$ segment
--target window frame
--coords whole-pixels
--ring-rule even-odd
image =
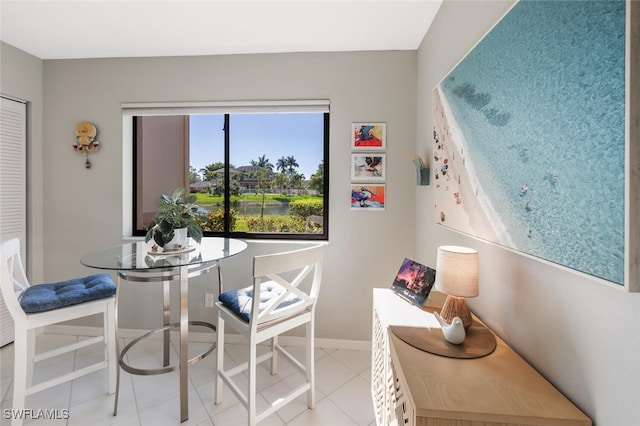
[[[221,103],[156,104],[123,104],[123,118],[130,119],[129,126],[123,126],[123,135],[129,128],[131,140],[131,192],[130,216],[131,224],[131,235],[138,237],[145,235],[146,231],[142,229],[137,229],[137,218],[138,188],[137,181],[138,177],[137,124],[136,117],[151,115],[179,115],[212,114],[224,115],[224,231],[204,231],[204,237],[225,237],[256,240],[311,240],[328,241],[329,229],[329,160],[330,132],[330,114],[328,101],[279,101],[277,102],[258,102],[225,104]],[[233,231],[229,230],[230,220],[229,214],[231,207],[230,147],[232,143],[230,139],[229,122],[230,115],[246,113],[277,113],[314,112],[323,114],[323,233],[276,233]]]

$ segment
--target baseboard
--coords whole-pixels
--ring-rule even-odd
[[[338,339],[316,338],[315,343],[317,348],[335,350],[339,349],[344,350],[348,350],[371,351],[371,341],[362,341]],[[90,336],[94,336],[101,335],[104,330],[100,327],[78,326],[68,325],[53,325],[45,327],[44,333],[67,335]],[[189,331],[189,340],[194,342],[211,343],[215,340],[214,333],[208,332],[203,332]],[[296,336],[279,336],[279,343],[285,346],[305,347],[305,338]],[[131,339],[137,338],[149,330],[129,329],[119,329],[117,337]],[[225,340],[230,343],[245,343],[246,341],[243,336],[236,334],[226,333]],[[162,336],[162,332],[149,336],[150,339],[160,339]],[[177,330],[170,333],[177,335]]]

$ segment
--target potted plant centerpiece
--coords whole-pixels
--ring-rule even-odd
[[[158,210],[153,220],[149,226],[145,238],[145,242],[149,242],[152,238],[158,247],[162,247],[164,252],[184,250],[188,248],[188,238],[191,237],[198,243],[202,240],[203,233],[201,228],[196,220],[196,218],[207,213],[207,210],[196,204],[196,195],[192,194],[186,195],[186,190],[183,188],[177,188],[171,196],[163,195],[158,200],[156,204]],[[157,247],[151,249],[156,252]]]

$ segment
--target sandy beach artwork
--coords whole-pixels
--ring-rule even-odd
[[[571,2],[537,1],[518,2],[433,90],[433,155],[431,184],[434,191],[434,213],[438,224],[619,285],[625,282],[625,2]]]
[[[437,223],[459,230],[489,241],[509,245],[509,235],[505,232],[499,238],[499,223],[491,223],[491,217],[488,212],[489,206],[483,207],[480,200],[479,184],[473,185],[470,174],[465,166],[464,147],[455,139],[462,137],[457,132],[457,128],[452,128],[448,125],[447,118],[441,102],[440,91],[435,89],[434,95],[434,180],[437,197],[435,203]],[[456,152],[459,152],[456,160]]]

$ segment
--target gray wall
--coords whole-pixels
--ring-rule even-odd
[[[403,258],[412,256],[414,247],[413,223],[415,173],[411,159],[415,139],[416,51],[406,52],[380,52],[244,55],[233,56],[44,61],[43,176],[44,180],[44,270],[47,281],[92,272],[80,265],[79,259],[85,252],[121,242],[123,192],[123,163],[121,102],[331,99],[330,153],[330,244],[327,253],[322,295],[318,305],[317,337],[366,341],[370,338],[371,288],[389,286]],[[387,122],[387,209],[383,212],[353,212],[349,210],[350,154],[349,136],[351,123],[360,121]],[[141,298],[158,299],[160,293],[136,286],[122,304],[122,325],[127,328],[144,328],[159,324],[159,303],[140,303]],[[252,255],[259,252],[282,250],[283,244],[251,243],[248,251],[226,263],[223,268],[226,287],[246,285],[246,271]],[[82,120],[96,124],[101,148],[89,156],[93,166],[89,171],[84,166],[84,156],[71,150],[75,126]],[[215,310],[204,308],[203,291],[211,287],[192,285],[192,318],[213,319]]]
[[[630,426],[640,424],[640,364],[637,359],[640,352],[640,293],[628,293],[577,274],[434,225],[432,187],[418,187],[416,193],[416,217],[415,234],[430,237],[416,239],[416,258],[434,265],[438,245],[457,244],[477,248],[480,254],[480,296],[470,301],[471,308],[503,338],[593,419],[597,426]],[[495,2],[445,1],[418,51],[417,151],[432,156],[429,133],[432,128],[431,110],[432,100],[431,91],[439,82],[510,7],[512,1]],[[637,233],[632,239],[637,242]]]
[[[27,263],[26,267],[30,276],[39,281],[43,276],[43,257],[42,253],[43,243],[43,151],[42,126],[43,116],[43,61],[12,46],[0,41],[0,94],[27,101],[27,167],[28,171],[27,182],[27,240]]]

